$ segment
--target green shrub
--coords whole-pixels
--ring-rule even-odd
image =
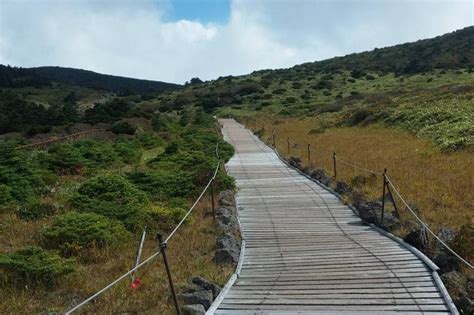
[[[116,134],[122,134],[133,135],[136,131],[136,127],[133,126],[129,123],[125,121],[118,121],[120,122],[115,122],[110,128],[111,131]]]
[[[30,246],[11,253],[0,254],[0,268],[3,269],[11,280],[20,278],[21,280],[29,282],[39,282],[49,284],[55,281],[60,277],[75,271],[75,261],[72,259],[64,259],[54,252],[45,250],[39,247],[34,246]]]
[[[130,230],[134,230],[143,226],[147,219],[146,212],[149,202],[147,194],[137,188],[125,178],[117,175],[105,175],[90,179],[81,185],[77,192],[71,199],[72,205],[82,212],[94,212],[110,218],[119,220]]]
[[[70,212],[56,217],[52,225],[42,231],[48,245],[58,249],[65,255],[76,254],[83,249],[94,246],[100,247],[116,245],[127,240],[130,236],[130,232],[127,231],[121,222],[109,219],[101,215],[94,213],[84,213]]]
[[[143,149],[139,148],[137,144],[131,141],[124,139],[119,139],[113,143],[113,149],[116,153],[121,161],[127,164],[131,164],[138,163],[141,159],[143,153]]]
[[[8,142],[0,141],[0,185],[2,185],[2,194],[4,202],[8,200],[15,202],[28,202],[32,201],[36,198],[35,196],[43,185],[42,175],[45,171],[41,169],[37,159],[32,158],[30,151],[15,150],[15,144],[12,142]]]
[[[5,206],[6,206],[11,202],[13,201],[13,197],[11,196],[10,189],[7,185],[1,184],[0,185],[0,209]]]
[[[36,200],[37,201],[22,204],[17,210],[17,214],[20,218],[29,220],[33,220],[49,216],[54,214],[56,210],[52,204],[47,203],[43,203]]]
[[[165,141],[163,139],[156,135],[152,133],[147,132],[143,132],[136,136],[135,140],[138,144],[146,149],[151,149],[155,147],[164,145]]]
[[[185,171],[170,169],[163,169],[162,168],[152,171],[140,172],[129,174],[128,178],[140,189],[149,193],[152,198],[163,200],[176,197],[188,197],[196,188],[193,182],[193,176]]]
[[[88,139],[84,140],[78,141],[73,144],[74,148],[77,148],[82,156],[86,161],[87,165],[93,167],[101,167],[109,165],[113,163],[118,160],[118,156],[109,143],[96,141],[94,140]]]
[[[370,115],[371,117],[372,113],[370,110],[364,109],[360,109],[356,111],[351,115],[350,124],[351,125],[356,125],[361,123],[367,120]]]
[[[150,214],[152,218],[156,221],[161,229],[169,229],[173,227],[182,220],[182,218],[187,214],[187,209],[179,207],[167,206],[155,206],[150,209]]]
[[[57,172],[62,174],[66,173],[77,174],[81,172],[86,165],[86,161],[79,150],[79,149],[69,144],[56,144],[48,149],[49,156],[47,158],[48,160],[49,168]]]

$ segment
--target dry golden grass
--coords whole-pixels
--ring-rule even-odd
[[[276,129],[277,146],[280,152],[288,156],[286,138],[290,137],[291,147],[290,155],[300,157],[306,166],[308,165],[307,154],[307,144],[310,143],[313,151],[311,155],[312,167],[323,168],[329,175],[333,174],[332,152],[336,152],[338,158],[365,168],[381,173],[386,167],[390,178],[406,201],[417,208],[422,218],[436,231],[442,226],[448,226],[457,229],[464,224],[474,224],[474,195],[473,191],[474,175],[474,153],[472,148],[459,152],[443,153],[430,142],[416,137],[404,131],[375,126],[365,127],[339,128],[328,129],[323,133],[309,134],[310,130],[318,127],[320,122],[314,118],[295,119],[291,118],[278,120],[267,117],[260,117],[257,122],[266,126],[263,138],[270,141],[272,129]],[[368,176],[369,174],[337,162],[337,179],[350,183],[355,176],[360,175]],[[377,176],[361,189],[373,199],[382,197],[382,176]],[[249,126],[256,129],[255,123],[250,122]],[[400,206],[400,200],[396,200]],[[469,257],[472,261],[474,257]]]
[[[80,302],[115,279],[133,266],[139,239],[135,238],[130,244],[125,244],[120,248],[98,253],[92,256],[101,257],[100,260],[81,265],[76,273],[60,282],[55,289],[24,287],[20,288],[4,285],[0,287],[0,307],[2,314],[28,314],[52,311],[62,312],[71,307],[73,301]],[[218,266],[212,262],[218,230],[209,212],[210,204],[209,199],[203,199],[191,217],[191,221],[184,225],[169,243],[167,253],[170,266],[178,293],[183,289],[191,276],[202,276],[223,286],[233,272],[234,266]],[[174,308],[170,294],[162,257],[158,256],[155,260],[140,270],[137,275],[143,283],[136,291],[130,288],[130,279],[126,279],[77,313],[82,314],[115,314],[119,313],[144,314],[173,314]],[[43,224],[38,221],[31,223],[20,220],[11,214],[4,214],[1,219],[10,222],[1,232],[15,235],[15,247],[25,244],[34,244],[32,237],[37,234]],[[142,258],[144,259],[158,249],[158,242],[154,239],[155,235],[148,235]],[[2,250],[11,245],[3,237]]]

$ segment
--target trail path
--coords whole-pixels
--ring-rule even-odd
[[[285,165],[273,151],[241,125],[230,119],[222,119],[224,139],[235,147],[236,154],[227,164],[228,173],[235,178],[238,189],[237,204],[242,236],[245,242],[239,275],[229,289],[224,292],[208,313],[221,314],[364,314],[411,313],[448,314],[449,310],[441,292],[445,288],[437,285],[433,271],[417,256],[403,246],[362,222],[355,214],[334,195],[319,185]]]

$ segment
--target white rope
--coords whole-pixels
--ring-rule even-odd
[[[156,257],[161,253],[161,249],[156,252],[140,263],[100,290],[85,300],[69,310],[65,312],[65,315],[69,315],[70,314],[91,301],[115,285],[128,276],[133,274],[141,267]],[[197,199],[191,207],[183,218],[165,240],[164,243],[168,242],[185,221],[202,197],[216,177],[219,169],[220,164],[220,160],[218,160],[213,176],[209,181]],[[216,144],[216,156],[219,157],[218,150],[218,141]]]
[[[209,187],[214,180],[216,176],[219,169],[220,163],[220,161],[218,161],[213,177],[211,179],[207,184],[196,201],[195,202],[175,228],[169,235],[165,240],[164,243],[167,243],[172,237],[175,233],[185,221],[202,197]]]
[[[422,219],[418,217],[418,216],[403,198],[391,181],[388,177],[387,175],[386,177],[388,182],[398,196],[408,209],[422,226],[431,234],[447,249],[454,255],[464,263],[472,269],[474,266],[458,254],[452,249],[434,233]]]
[[[69,315],[70,314],[91,301],[106,291],[125,278],[133,273],[141,267],[156,257],[161,253],[161,250],[156,252],[150,256],[141,263],[118,278],[85,300],[77,305],[66,312],[65,311],[65,315]]]
[[[368,169],[363,168],[359,166],[352,164],[341,159],[336,155],[336,160],[344,164],[352,167],[356,169],[357,169],[370,173],[374,175],[381,176],[384,174],[372,171]]]

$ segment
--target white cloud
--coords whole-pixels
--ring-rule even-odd
[[[45,1],[15,1],[3,0],[0,4],[0,63],[24,66],[56,65],[83,68],[105,73],[182,83],[195,75],[207,80],[222,75],[247,73],[257,69],[287,67],[295,64],[394,44],[438,35],[474,24],[472,1],[402,0],[329,1],[291,0],[236,0],[232,2],[230,19],[225,25],[207,24],[183,20],[172,22],[164,21],[163,14],[170,4],[151,0],[139,1],[112,1],[106,2],[49,0]]]

